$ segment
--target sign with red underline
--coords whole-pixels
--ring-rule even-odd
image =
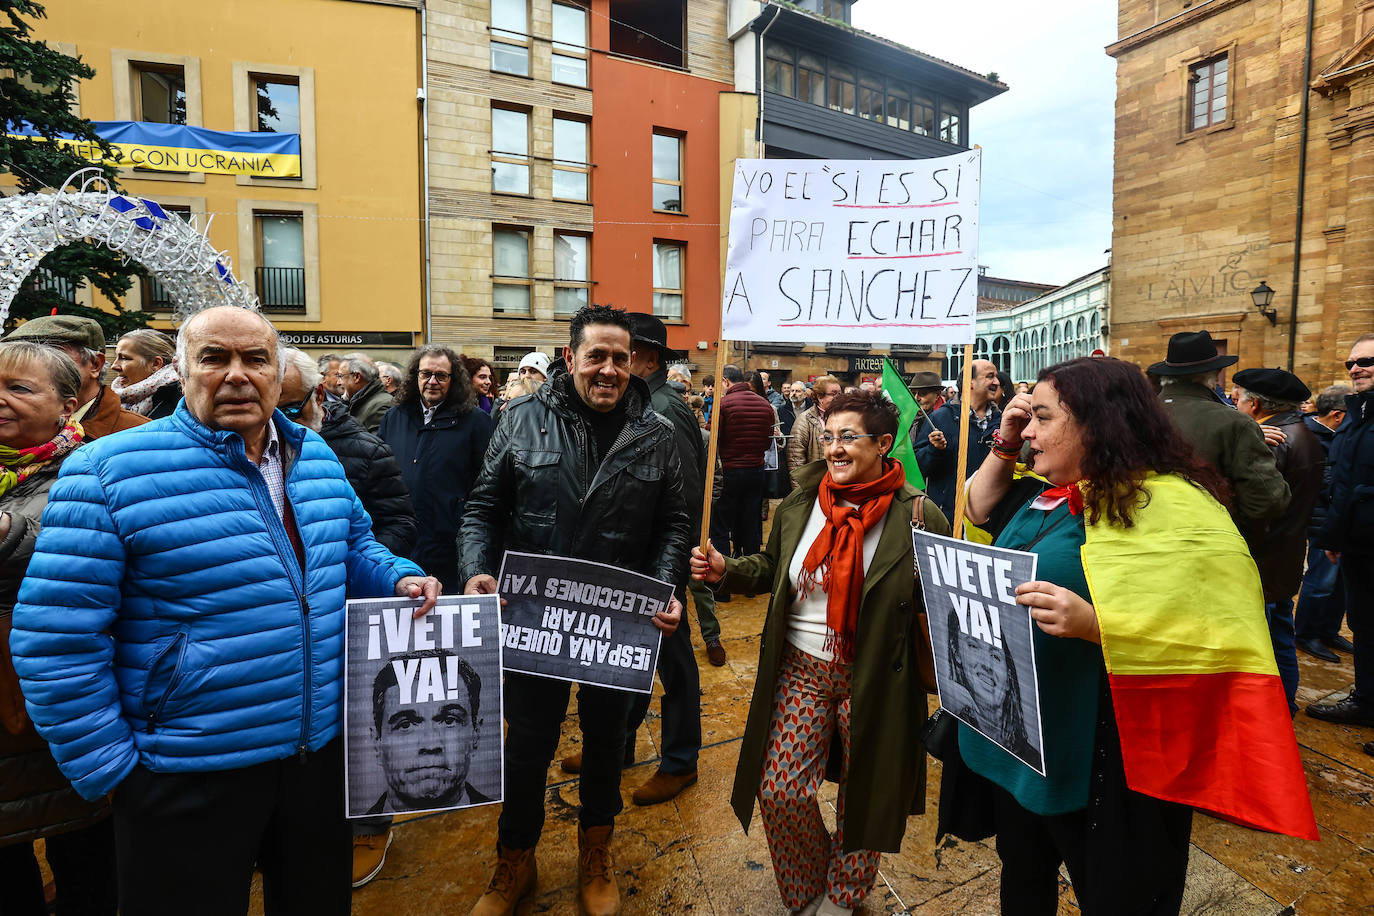
[[[946,157],[918,160],[740,160],[736,163],[723,300],[722,337],[733,340],[891,344],[965,344],[975,338],[981,150],[973,150]]]

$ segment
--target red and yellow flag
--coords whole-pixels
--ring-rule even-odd
[[[1190,806],[1245,826],[1315,840],[1318,836],[1299,752],[1268,632],[1259,574],[1246,546],[1224,508],[1204,492],[1176,476],[1151,476],[1146,482],[1150,501],[1137,511],[1133,528],[1090,525],[1081,555],[1099,622],[1128,785],[1140,793]]]

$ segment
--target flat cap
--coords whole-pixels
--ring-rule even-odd
[[[73,344],[92,350],[103,352],[106,345],[105,336],[101,325],[93,319],[81,316],[61,314],[34,318],[25,322],[6,335],[5,340],[27,340],[49,344]]]
[[[1311,397],[1311,390],[1294,374],[1278,368],[1255,368],[1240,371],[1233,375],[1233,382],[1248,391],[1272,400],[1299,403]]]
[[[920,371],[913,374],[909,387],[913,390],[919,390],[931,388],[939,389],[943,389],[944,385],[943,380],[939,373],[932,371]]]

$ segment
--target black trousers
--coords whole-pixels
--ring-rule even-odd
[[[569,700],[571,682],[508,671],[503,684],[507,733],[504,749],[505,797],[498,825],[499,841],[506,846],[520,850],[537,846],[544,822],[548,769],[556,751]],[[612,825],[622,806],[620,783],[631,693],[583,684],[578,687],[579,722],[583,738],[583,757],[579,785],[582,828]]]
[[[45,851],[57,893],[56,916],[114,916],[117,905],[115,883],[115,846],[111,820],[107,818],[91,826],[45,837]],[[46,916],[48,911],[44,897],[44,886],[32,842],[21,842],[0,847],[0,916]]]
[[[664,688],[661,704],[661,755],[660,769],[667,773],[680,774],[695,771],[701,744],[700,689],[699,671],[691,642],[684,586],[678,585],[676,594],[684,609],[680,624],[673,634],[662,639],[656,669]],[[627,731],[627,742],[645,720],[652,698],[650,694],[634,694],[632,701]],[[579,690],[579,710],[581,702]]]
[[[185,916],[239,916],[247,912],[254,865],[263,873],[264,912],[270,916],[347,916],[351,906],[351,831],[343,812],[344,787],[341,739],[336,739],[316,752],[238,769],[203,773],[154,773],[138,765],[118,787],[113,798],[121,916]]]
[[[713,506],[710,536],[717,550],[728,556],[749,556],[759,552],[762,545],[762,504],[766,494],[767,472],[761,467],[752,469],[722,469],[722,496]]]

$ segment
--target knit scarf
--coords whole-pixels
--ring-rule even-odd
[[[0,445],[0,496],[4,496],[20,483],[54,460],[66,455],[82,442],[84,435],[81,425],[75,421],[69,421],[55,437],[47,442],[36,446],[20,449]]]
[[[175,366],[170,364],[164,366],[138,383],[126,384],[122,375],[117,377],[111,383],[112,390],[116,393],[125,409],[146,417],[152,409],[152,397],[157,390],[165,386],[179,381]]]
[[[857,623],[864,579],[863,548],[865,533],[886,516],[895,492],[906,482],[901,462],[884,458],[885,473],[873,481],[846,485],[837,485],[828,473],[822,478],[818,498],[826,522],[804,558],[799,584],[803,594],[810,594],[818,582],[827,595],[827,632],[824,648],[845,664],[852,661]],[[855,505],[839,506],[840,499]]]

